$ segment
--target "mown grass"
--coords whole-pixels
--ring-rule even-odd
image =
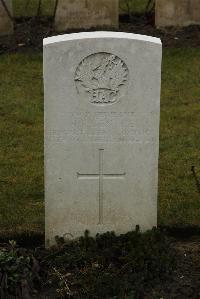
[[[0,192],[0,229],[3,231],[8,229],[12,231],[37,230],[35,231],[43,230],[44,217],[43,200],[43,102],[42,79],[42,57],[41,53],[21,54],[2,55],[0,59],[0,84],[1,88],[0,103],[0,114],[1,118],[0,125],[1,146],[0,155],[0,181],[1,185]]]
[[[0,159],[0,234],[27,232],[33,231],[38,232],[44,232],[44,211],[43,144],[43,98],[42,75],[42,52],[28,52],[27,53],[5,54],[0,57],[0,88],[1,92],[0,99],[0,134],[1,138]],[[200,49],[164,49],[162,80],[161,111],[160,146],[159,179],[159,224],[168,226],[185,225],[200,225],[200,195],[197,190],[191,171],[191,166],[195,164],[198,176],[200,176],[200,145],[199,132],[200,126],[199,122],[200,108],[199,102],[200,88],[199,84],[200,80]]]
[[[200,75],[199,71],[200,67],[200,53],[199,49],[166,49],[164,53],[162,79],[161,116],[160,143],[160,165],[159,194],[159,223],[166,225],[200,225],[200,195],[196,186],[194,178],[191,171],[191,166],[196,166],[197,175],[200,176],[200,141],[199,137],[200,123],[200,107],[199,103],[200,95]]]

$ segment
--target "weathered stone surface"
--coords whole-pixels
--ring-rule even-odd
[[[13,33],[13,24],[8,15],[1,1],[0,2],[0,35],[9,35]],[[12,1],[10,0],[4,0],[5,3],[11,15],[12,15]]]
[[[98,1],[100,0],[59,0],[57,8],[56,16],[55,21],[55,28],[58,32],[63,31],[69,29],[79,29],[100,28],[118,28],[118,20],[119,8],[118,10],[119,5],[118,0],[104,0]]]
[[[53,244],[56,235],[74,238],[83,234],[87,228],[93,234],[114,230],[118,234],[134,229],[138,223],[142,230],[150,229],[157,224],[157,184],[159,141],[159,118],[161,63],[161,43],[159,39],[145,36],[115,32],[94,32],[57,36],[44,39],[44,70],[45,104],[45,163],[46,221],[46,244]]]
[[[200,1],[198,0],[156,0],[156,15],[155,19],[156,25],[157,27],[178,26],[187,26],[193,24],[200,24]]]

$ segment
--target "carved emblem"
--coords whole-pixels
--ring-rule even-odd
[[[128,69],[126,65],[118,56],[108,53],[101,52],[99,53],[93,54],[85,58],[79,65],[76,70],[75,75],[75,81],[79,92],[82,90],[88,94],[90,102],[96,104],[111,104],[117,101],[121,90],[124,85],[126,85],[128,78]]]

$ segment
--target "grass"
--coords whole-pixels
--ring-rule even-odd
[[[26,54],[2,55],[0,61],[1,84],[0,113],[1,119],[0,124],[1,140],[0,163],[0,178],[1,182],[0,195],[0,224],[1,230],[21,231],[28,230],[43,230],[44,225],[43,192],[43,108],[42,73],[42,54]]]
[[[29,53],[3,54],[0,59],[0,83],[1,87],[0,106],[0,132],[1,136],[0,163],[0,234],[33,232],[44,232],[44,213],[43,158],[43,98],[42,75],[42,52],[27,52]],[[195,164],[198,176],[200,176],[200,154],[199,121],[200,110],[199,99],[200,89],[199,85],[200,77],[199,71],[200,67],[200,54],[199,49],[164,49],[162,84],[161,109],[160,150],[159,175],[159,224],[168,226],[185,225],[200,225],[200,197],[191,172],[191,166]]]
[[[159,223],[163,225],[200,225],[200,195],[195,184],[195,181],[191,171],[191,165],[195,166],[200,177],[200,155],[199,122],[200,107],[199,102],[200,88],[199,84],[200,78],[199,70],[200,66],[200,54],[199,49],[165,49],[164,56],[162,78],[161,115],[160,146],[160,156],[159,173],[160,177],[159,184]]]

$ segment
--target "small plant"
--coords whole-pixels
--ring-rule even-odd
[[[16,242],[12,240],[13,241],[9,241],[9,245],[3,248],[0,248],[0,288],[1,296],[8,298],[5,296],[12,295],[18,298],[26,298],[33,290],[33,280],[37,277],[36,264],[37,263],[36,259],[32,256],[27,255],[25,249],[18,249],[16,246]]]
[[[137,225],[136,230],[116,237],[115,232],[110,232],[100,235],[99,234],[94,238],[90,237],[88,230],[84,236],[75,241],[65,243],[59,241],[56,251],[52,249],[52,253],[47,257],[45,262],[50,275],[52,284],[57,285],[57,292],[61,298],[92,298],[106,299],[117,298],[131,298],[133,299],[142,298],[147,290],[157,283],[170,276],[174,266],[174,258],[167,239],[159,230],[155,228],[151,231],[141,233]]]

